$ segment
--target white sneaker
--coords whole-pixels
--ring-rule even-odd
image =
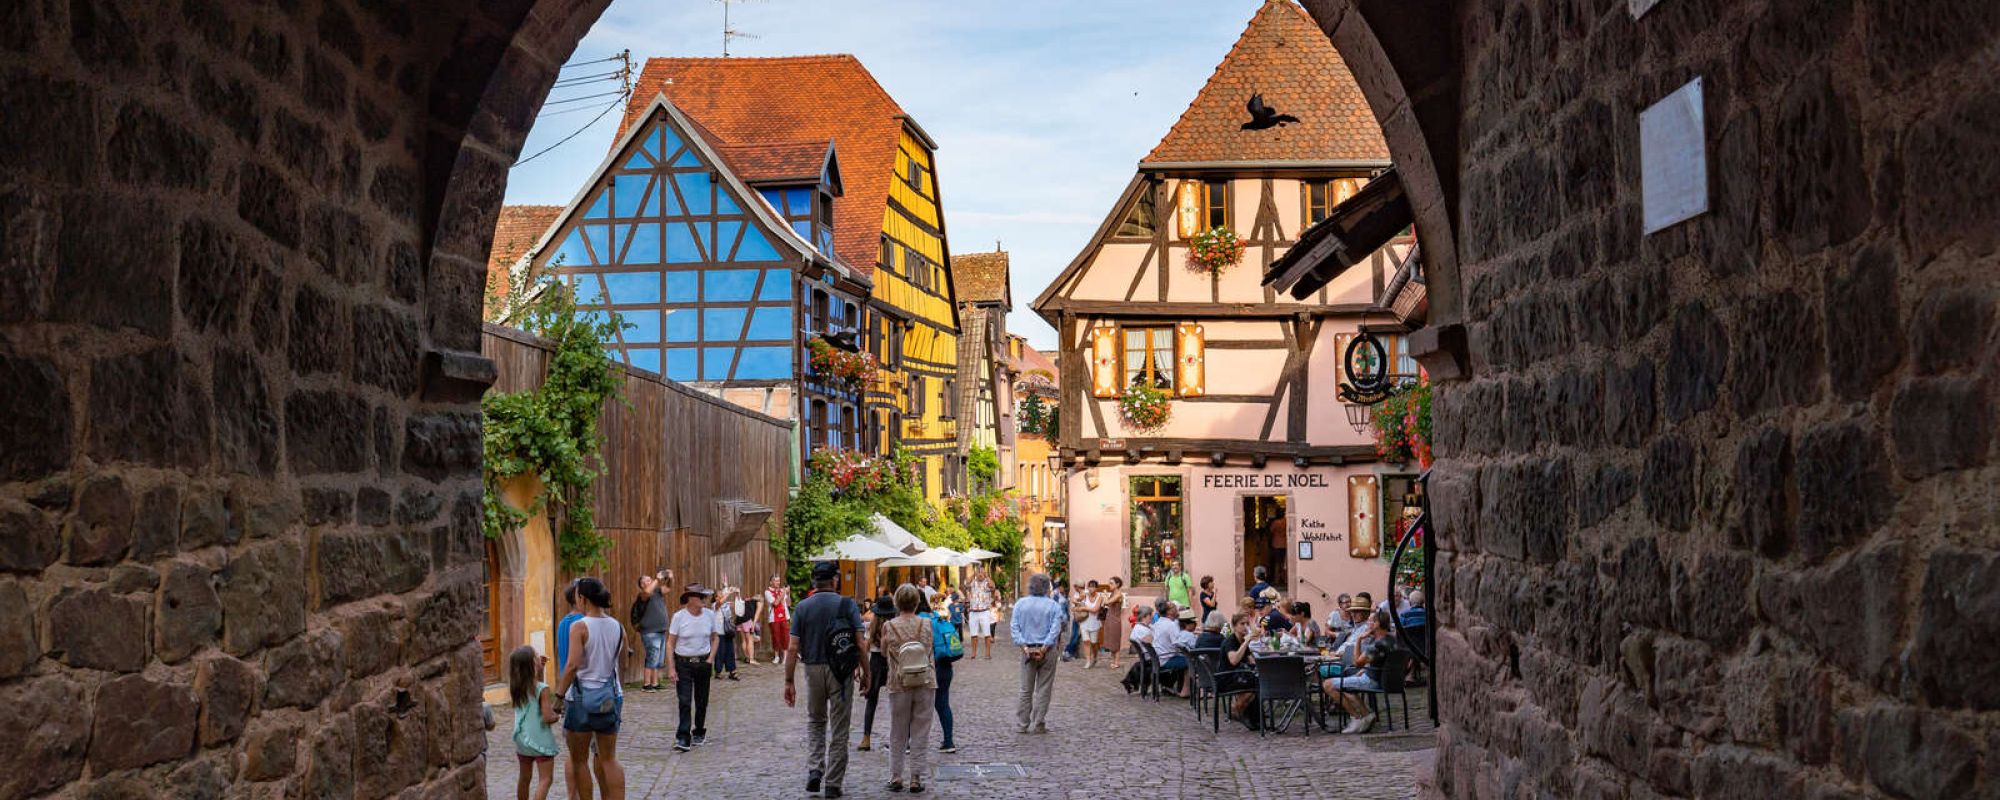
[[[1363,717],[1356,721],[1354,733],[1360,734],[1369,732],[1377,721],[1378,715],[1372,713]]]

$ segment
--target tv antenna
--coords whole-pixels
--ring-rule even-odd
[[[739,39],[761,39],[759,35],[742,32],[731,26],[730,19],[730,7],[736,3],[748,2],[752,0],[716,0],[722,4],[724,11],[722,33],[722,58],[730,57],[730,45],[732,41]]]

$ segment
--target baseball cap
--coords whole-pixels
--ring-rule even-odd
[[[837,577],[839,573],[838,563],[831,561],[819,561],[814,563],[811,569],[811,577],[816,580],[823,580]]]

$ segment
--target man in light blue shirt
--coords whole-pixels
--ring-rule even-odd
[[[1049,596],[1053,586],[1048,575],[1038,573],[1029,578],[1027,594],[1015,603],[1009,624],[1012,640],[1022,650],[1021,693],[1017,716],[1017,733],[1047,733],[1045,720],[1051,699],[1057,659],[1054,654],[1068,616],[1061,606]]]

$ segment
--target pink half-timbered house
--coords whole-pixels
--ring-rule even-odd
[[[1340,56],[1305,12],[1290,0],[1267,1],[1175,125],[1146,157],[1094,236],[1033,306],[1060,333],[1061,452],[1068,467],[1071,579],[1124,577],[1139,596],[1158,594],[1169,565],[1181,565],[1195,580],[1212,575],[1224,610],[1238,606],[1259,565],[1287,598],[1307,600],[1322,620],[1340,592],[1382,593],[1386,582],[1384,518],[1397,519],[1414,465],[1378,464],[1372,434],[1351,425],[1336,394],[1346,340],[1365,327],[1386,342],[1391,374],[1417,371],[1400,346],[1404,320],[1385,299],[1414,240],[1401,236],[1302,300],[1276,294],[1262,286],[1263,273],[1301,234],[1391,163],[1379,127]],[[1207,270],[1190,257],[1199,234],[1226,228],[1244,244],[1240,263]],[[1165,423],[1140,428],[1127,410],[1137,384],[1166,399]]]

